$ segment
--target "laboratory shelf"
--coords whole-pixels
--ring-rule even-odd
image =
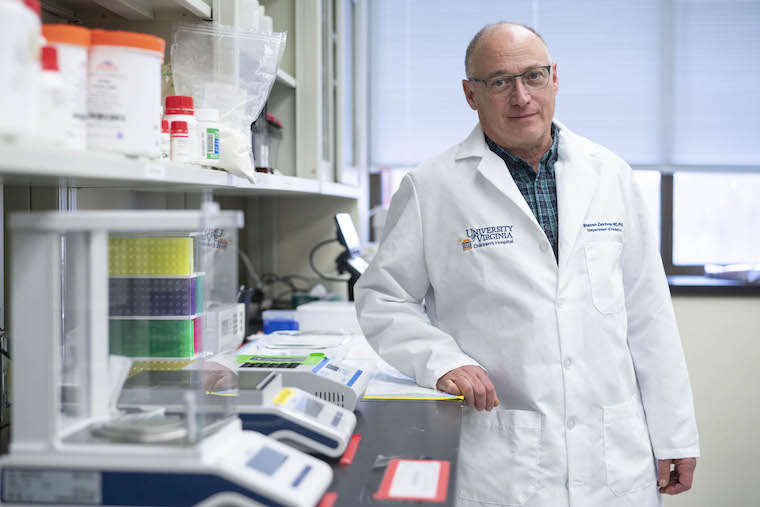
[[[127,20],[136,21],[154,20],[160,18],[165,18],[176,13],[188,12],[202,20],[210,20],[212,13],[211,0],[57,0],[53,3],[43,1],[43,9],[50,10],[56,14],[62,14],[68,17],[74,17],[83,10],[105,9]]]
[[[297,85],[296,79],[292,76],[286,72],[279,68],[276,75],[276,82],[285,86],[291,88],[295,89]]]
[[[104,152],[80,151],[38,147],[26,144],[0,142],[0,150],[4,155],[0,161],[0,184],[59,186],[78,188],[115,188],[146,191],[166,191],[197,192],[210,190],[217,194],[262,196],[279,195],[328,196],[355,199],[359,199],[360,187],[296,177],[261,173],[255,173],[256,184],[223,171],[198,166]]]

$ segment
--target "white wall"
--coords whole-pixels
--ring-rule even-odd
[[[760,297],[733,298],[674,297],[674,306],[687,360],[694,396],[703,457],[698,460],[693,489],[685,494],[666,498],[666,507],[699,507],[760,505],[760,488],[758,474],[760,470],[760,399]]]

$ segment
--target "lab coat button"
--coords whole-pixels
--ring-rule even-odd
[[[561,298],[558,298],[556,302],[558,308],[562,308],[564,307],[566,302],[565,299]]]
[[[540,249],[542,252],[546,252],[548,250],[549,246],[546,242],[542,242],[540,245]]]
[[[575,426],[576,423],[574,417],[573,419],[572,417],[568,419],[567,424],[567,428],[568,430],[572,430]]]
[[[569,358],[568,358],[564,360],[564,365],[566,369],[570,369],[571,368],[573,364],[573,360]]]

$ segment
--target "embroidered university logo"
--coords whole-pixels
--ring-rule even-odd
[[[502,225],[500,226],[492,226],[477,228],[467,228],[465,232],[468,239],[460,240],[464,251],[490,246],[505,245],[514,243],[513,230],[513,225]]]

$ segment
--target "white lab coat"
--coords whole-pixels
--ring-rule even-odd
[[[380,356],[423,386],[434,387],[441,376],[460,365],[479,365],[487,371],[500,399],[499,407],[490,412],[464,408],[458,467],[458,505],[499,505],[605,507],[663,505],[656,483],[656,459],[699,456],[699,443],[689,379],[655,234],[649,226],[629,165],[608,150],[575,134],[555,120],[559,133],[558,159],[555,166],[559,220],[559,267],[546,237],[501,158],[489,150],[479,124],[466,140],[406,175],[391,203],[381,247],[356,287],[357,309],[362,330]]]

